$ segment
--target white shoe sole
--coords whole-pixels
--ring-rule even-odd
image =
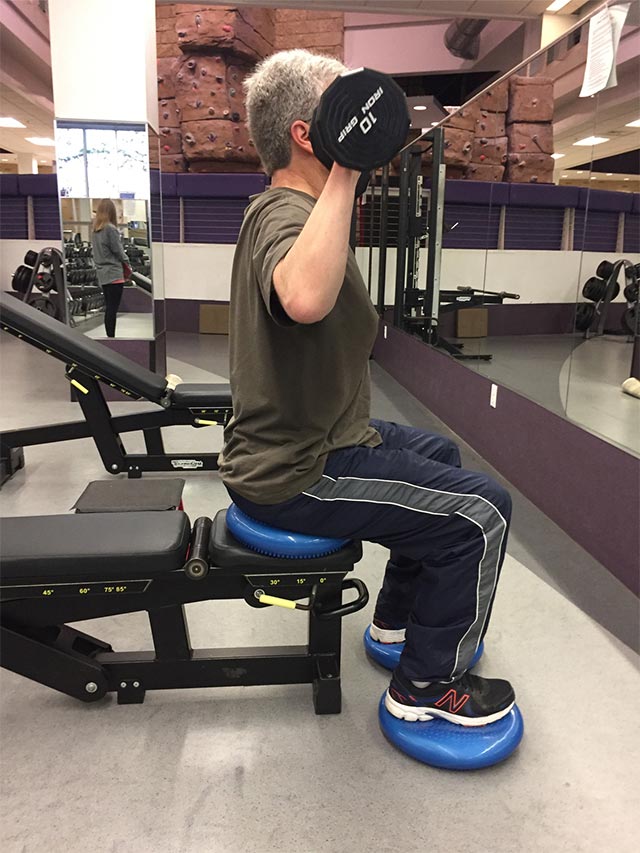
[[[390,630],[380,628],[371,622],[369,629],[369,633],[372,640],[385,644],[393,644],[406,642],[406,633],[405,629]]]
[[[468,718],[437,709],[405,706],[393,699],[387,690],[385,697],[385,708],[395,717],[410,722],[425,722],[431,720],[435,717],[443,719],[454,724],[466,727],[477,727],[487,725],[497,721],[509,714],[515,703],[511,703],[508,707],[494,714],[479,718]]]

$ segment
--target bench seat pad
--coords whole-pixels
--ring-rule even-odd
[[[3,584],[20,577],[86,576],[115,575],[123,578],[148,577],[182,568],[185,562],[190,535],[190,521],[184,512],[162,512],[134,512],[81,514],[4,518],[1,523],[0,558]]]

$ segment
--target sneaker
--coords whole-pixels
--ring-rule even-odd
[[[411,722],[426,721],[436,717],[461,726],[482,726],[495,722],[508,714],[515,703],[515,692],[508,681],[496,679],[486,679],[467,672],[450,683],[434,682],[425,688],[417,688],[396,669],[385,697],[385,707],[394,717]]]
[[[403,627],[395,627],[375,619],[369,627],[369,633],[372,640],[385,644],[405,643],[406,638],[406,629]]]

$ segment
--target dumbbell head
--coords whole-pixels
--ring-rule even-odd
[[[607,280],[613,271],[614,265],[612,262],[606,260],[602,260],[598,266],[596,271],[596,275],[600,278]]]
[[[12,277],[12,289],[15,291],[23,294],[27,292],[33,270],[32,268],[21,264],[15,271]]]
[[[624,291],[624,295],[626,300],[631,303],[634,303],[638,301],[640,291],[640,287],[637,282],[634,284],[632,283],[625,286]]]
[[[38,253],[32,250],[28,250],[25,254],[24,259],[24,264],[25,264],[31,267],[35,266],[38,257]]]
[[[410,126],[410,122],[406,98],[401,88],[386,74],[366,68],[353,71],[348,71],[336,78],[324,92],[312,119],[310,137],[316,157],[329,169],[334,161],[347,168],[363,172],[368,172],[389,162],[405,143]]]
[[[579,303],[576,308],[575,326],[576,330],[583,331],[588,330],[593,322],[595,315],[595,305],[588,303]]]

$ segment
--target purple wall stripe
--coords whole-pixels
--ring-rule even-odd
[[[492,409],[488,404],[491,381],[401,331],[387,327],[387,341],[379,333],[374,352],[375,360],[412,394],[446,423],[623,583],[636,593],[640,592],[638,565],[638,542],[640,538],[640,460],[505,387],[500,387],[498,408]],[[614,495],[615,500],[605,498]]]
[[[505,249],[524,249],[561,250],[564,215],[564,208],[539,208],[509,207],[506,212],[505,231]]]
[[[500,216],[500,206],[495,204],[489,205],[445,203],[444,216],[444,222],[446,226],[451,226],[456,222],[460,223],[456,228],[443,234],[443,248],[497,248]]]
[[[33,197],[33,209],[35,232],[35,238],[43,240],[52,239],[50,240],[61,241],[60,211],[57,197],[52,197]]]
[[[591,251],[614,252],[616,248],[619,216],[619,211],[576,210],[575,215],[574,240],[573,250],[578,251]]]
[[[28,239],[27,202],[27,197],[3,197],[0,206],[0,239]]]
[[[624,252],[629,253],[636,253],[640,252],[640,215],[636,213],[625,213],[624,240]]]
[[[180,199],[176,197],[163,197],[162,202],[162,218],[163,242],[180,242]]]
[[[184,198],[183,202],[184,220],[184,234],[185,242],[210,243],[224,243],[231,244],[236,242],[248,200],[244,198],[238,199]]]

